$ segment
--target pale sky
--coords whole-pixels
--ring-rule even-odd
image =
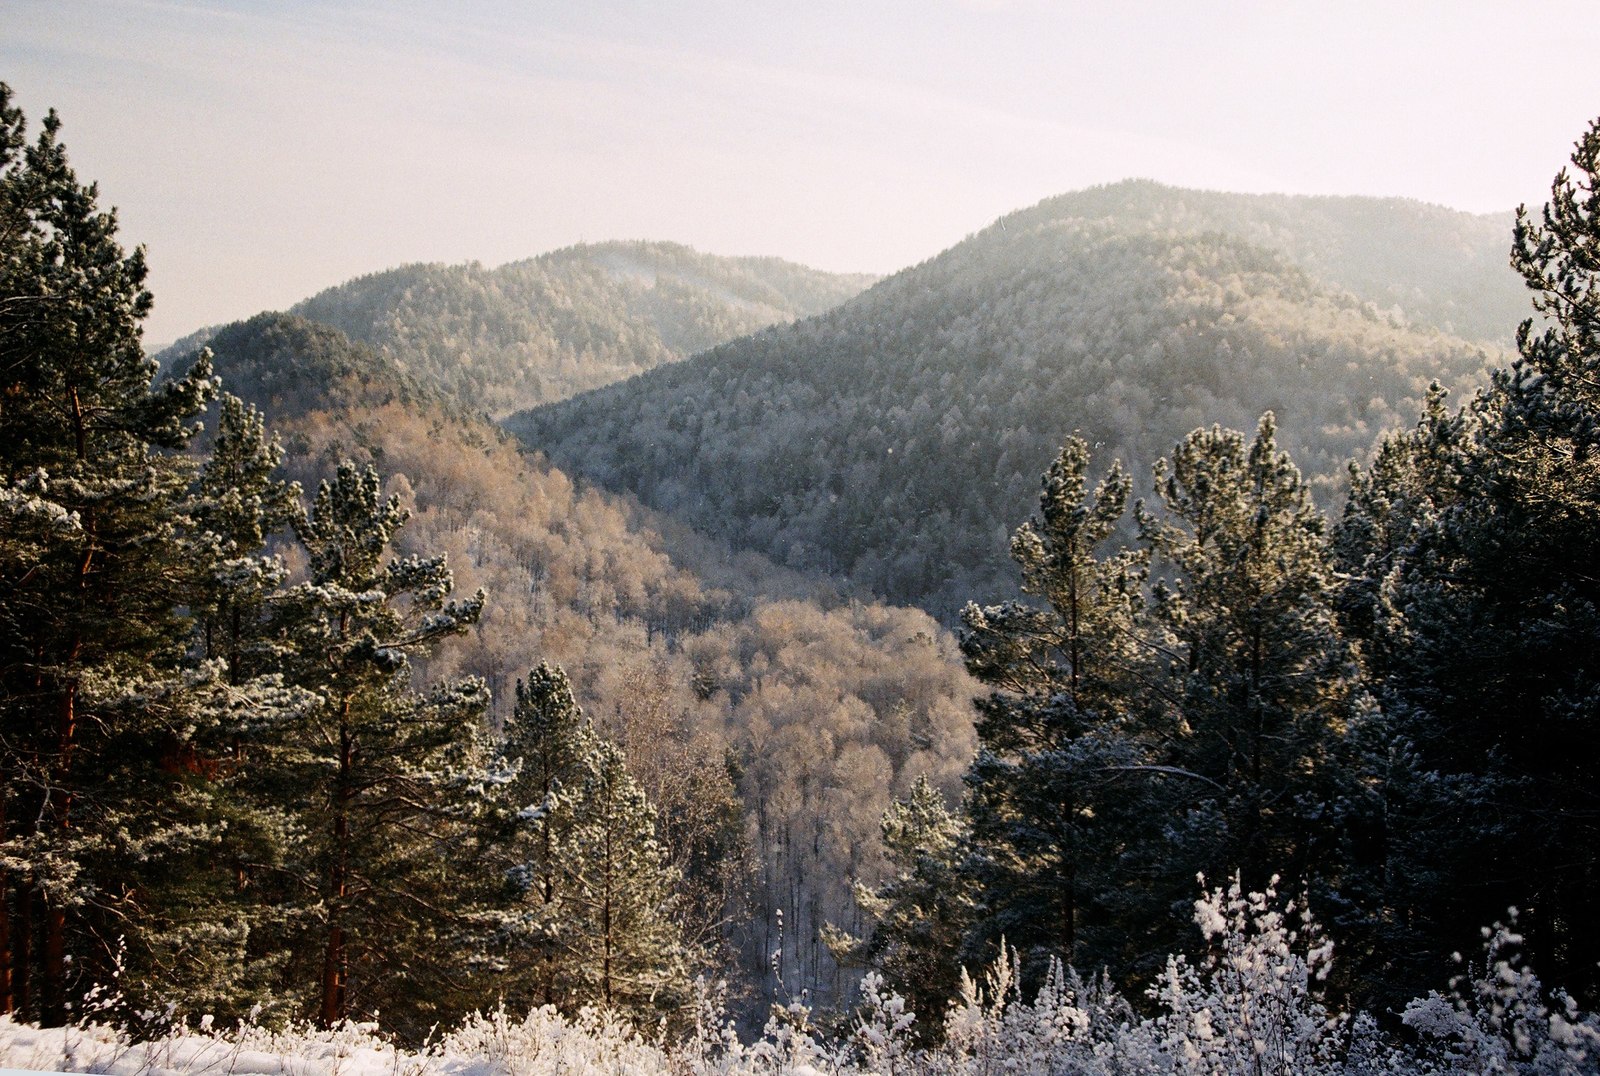
[[[1134,176],[1211,189],[1406,196],[1481,213],[1541,202],[1587,122],[1600,113],[1600,5],[1591,0],[1350,0],[1049,2],[1045,0],[807,0],[352,2],[309,0],[0,0],[0,71],[35,128],[49,106],[59,110],[73,164],[120,212],[124,243],[147,245],[156,302],[146,341],[159,345],[199,327],[286,306],[349,277],[414,261],[505,263],[581,241],[665,238],[718,254],[772,254],[831,270],[891,272],[932,256],[1003,214],[1055,194]]]

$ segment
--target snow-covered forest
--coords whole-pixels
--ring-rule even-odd
[[[1322,284],[1248,241],[1056,221],[963,247],[939,287],[979,297],[951,324],[920,266],[836,310],[685,359],[682,352],[849,295],[868,281],[640,245],[565,254],[588,266],[569,281],[544,262],[521,267],[559,318],[515,320],[506,277],[414,269],[218,330],[156,362],[143,351],[146,264],[68,161],[54,113],[34,132],[0,83],[0,1065],[98,1071],[823,1073],[1600,1071],[1600,810],[1596,800],[1600,513],[1600,122],[1584,133],[1542,212],[1519,213],[1507,245],[1533,305],[1505,362]],[[527,324],[558,375],[600,344],[606,370],[673,367],[518,425],[521,446],[479,411],[544,398],[545,375],[518,364]],[[772,410],[761,365],[861,374],[814,384],[810,418],[873,413],[867,453],[784,419],[751,436],[744,418]],[[1227,396],[1234,348],[1284,411],[1173,435],[1163,424]],[[945,437],[925,437],[883,393],[905,370],[925,402],[954,389],[974,354],[983,392],[944,412]],[[1122,401],[1141,362],[1187,387],[1141,411],[1047,385],[1110,372]],[[671,279],[628,294],[642,311],[572,303],[643,260]],[[1035,515],[992,535],[982,506],[1031,467]],[[1111,432],[1036,443],[1071,395],[1094,401]],[[697,495],[674,453],[699,444],[734,483]],[[578,481],[539,452],[541,435],[570,452],[623,449]],[[817,343],[853,339],[852,309],[898,341],[884,352]],[[988,536],[1010,568],[939,563]],[[1027,437],[989,438],[997,409],[1031,407]],[[361,305],[373,347],[315,319]],[[917,497],[948,494],[917,551]],[[1143,297],[1144,319],[1105,314],[1122,290]],[[464,372],[451,357],[482,342],[494,359]],[[1459,311],[1460,294],[1438,292],[1418,310]],[[1285,446],[1318,454],[1319,474],[1304,475]],[[1341,481],[1325,466],[1334,451],[1358,456]],[[1423,371],[1467,381],[1453,397]],[[623,497],[639,481],[671,496]]]

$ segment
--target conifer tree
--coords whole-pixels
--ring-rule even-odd
[[[556,850],[563,908],[569,918],[560,945],[577,998],[626,1014],[642,1027],[654,1027],[662,1017],[678,1015],[690,1000],[690,958],[673,915],[673,891],[677,878],[657,841],[654,809],[627,771],[622,751],[603,739],[596,744],[581,785],[572,798],[572,821]]]
[[[516,1004],[569,1006],[573,991],[563,957],[570,920],[565,907],[565,877],[559,861],[573,821],[573,800],[591,767],[599,739],[573,697],[569,682],[561,669],[542,662],[525,681],[517,681],[514,710],[506,721],[500,751],[504,769],[515,775],[500,789],[499,798],[505,806],[501,837],[511,904],[501,922],[500,933],[507,952],[506,990]]]
[[[1140,509],[1143,539],[1173,574],[1152,587],[1153,610],[1167,638],[1168,674],[1181,721],[1160,754],[1177,813],[1168,863],[1173,901],[1183,900],[1198,871],[1217,878],[1240,872],[1246,885],[1263,886],[1275,872],[1312,887],[1318,897],[1337,885],[1336,826],[1327,806],[1341,800],[1344,738],[1350,728],[1371,718],[1372,705],[1356,654],[1341,633],[1334,613],[1335,577],[1325,523],[1295,466],[1277,447],[1273,417],[1267,414],[1248,448],[1241,434],[1216,428],[1194,431],[1155,470],[1165,516]]]
[[[1099,555],[1125,515],[1131,484],[1117,464],[1090,494],[1086,443],[1070,439],[1044,478],[1039,517],[1019,529],[1010,548],[1023,573],[1023,589],[1043,604],[1008,603],[983,609],[967,606],[962,649],[970,672],[996,690],[978,703],[980,750],[967,776],[969,835],[961,872],[975,888],[976,916],[964,957],[974,963],[992,958],[1002,938],[1042,973],[1050,956],[1091,965],[1129,960],[1138,936],[1120,902],[1139,899],[1141,868],[1135,819],[1148,811],[1148,783],[1130,779],[1130,772],[1143,757],[1143,728],[1161,712],[1141,623],[1147,558],[1136,550]]]
[[[926,1043],[941,1031],[939,1017],[959,991],[961,966],[960,957],[968,930],[973,926],[972,887],[959,871],[966,846],[965,816],[950,811],[939,792],[923,777],[919,777],[907,799],[895,801],[885,813],[880,830],[891,877],[876,889],[857,883],[855,898],[870,922],[870,933],[861,939],[830,926],[824,940],[842,963],[875,968],[918,1016],[917,1033]]]
[[[221,839],[214,783],[189,762],[213,756],[224,707],[211,670],[186,668],[189,622],[182,612],[210,558],[184,510],[195,466],[181,451],[199,430],[194,421],[214,389],[207,362],[155,389],[155,365],[142,353],[139,324],[150,308],[142,252],[125,253],[117,243],[115,213],[98,209],[96,187],[79,185],[59,138],[60,123],[52,112],[32,146],[8,88],[0,84],[0,518],[0,882],[0,1008],[53,1024],[65,1020],[72,993],[109,974],[120,936],[129,938],[135,974],[157,991],[174,965],[161,959],[159,935],[176,920],[203,939],[206,906],[189,890],[184,911],[155,907],[191,863],[204,861]]]
[[[1452,418],[1430,410],[1416,432],[1392,439],[1380,459],[1406,459],[1409,466],[1374,473],[1358,489],[1342,529],[1345,561],[1361,592],[1381,600],[1371,624],[1357,623],[1382,674],[1387,756],[1406,760],[1402,780],[1385,783],[1387,876],[1417,879],[1415,888],[1384,893],[1406,936],[1388,950],[1420,955],[1387,968],[1396,994],[1422,987],[1445,970],[1423,954],[1465,949],[1478,927],[1517,905],[1529,953],[1547,979],[1591,1003],[1600,993],[1600,934],[1592,926],[1600,912],[1600,802],[1594,790],[1600,698],[1596,643],[1600,636],[1600,586],[1594,560],[1600,545],[1600,396],[1595,374],[1600,362],[1600,130],[1599,121],[1585,133],[1540,216],[1519,210],[1511,262],[1529,284],[1539,319],[1520,326],[1517,363],[1496,375],[1490,389]],[[1425,503],[1402,528],[1375,526],[1384,505]],[[1424,826],[1432,839],[1407,842],[1406,835]]]
[[[596,733],[575,701],[564,672],[542,662],[517,689],[517,700],[500,749],[507,770],[516,773],[500,794],[506,806],[504,843],[511,902],[501,917],[508,994],[522,1003],[551,1004],[568,1013],[590,1004],[604,1005],[649,1026],[685,1004],[691,958],[671,911],[676,875],[656,837],[655,810],[627,771],[621,751]]]
[[[303,891],[314,894],[315,937],[301,940],[301,977],[315,981],[315,1016],[326,1025],[381,1008],[391,1022],[427,1025],[435,1006],[448,1006],[447,987],[460,962],[445,956],[454,930],[449,867],[456,850],[468,848],[469,796],[482,785],[482,716],[488,701],[481,681],[467,680],[413,690],[409,658],[476,622],[485,601],[481,591],[465,601],[452,600],[453,579],[442,557],[384,557],[408,514],[395,497],[382,498],[378,473],[346,462],[319,489],[311,512],[296,528],[309,557],[309,579],[284,593],[275,616],[288,639],[293,681],[321,697],[301,733],[298,762],[305,845],[293,870]]]

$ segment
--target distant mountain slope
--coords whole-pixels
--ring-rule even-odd
[[[821,312],[862,291],[874,277],[824,273],[775,258],[729,258],[702,254],[677,244],[633,242],[576,246],[490,270],[480,265],[409,265],[357,278],[297,304],[291,312],[331,326],[385,354],[423,383],[437,386],[474,410],[502,414],[608,384],[770,325]]]
[[[1380,431],[1410,422],[1430,378],[1458,387],[1476,385],[1489,358],[1484,348],[1430,329],[1410,328],[1369,301],[1318,281],[1279,252],[1223,231],[1177,232],[1171,221],[1223,222],[1170,209],[1190,193],[1128,184],[1060,199],[1011,216],[934,259],[887,280],[840,308],[792,326],[771,329],[610,388],[512,418],[507,427],[565,467],[794,567],[841,573],[894,601],[913,602],[946,616],[968,598],[997,597],[1011,590],[1006,536],[1032,510],[1041,474],[1066,436],[1079,431],[1093,443],[1100,466],[1120,456],[1138,479],[1191,428],[1216,423],[1250,430],[1263,410],[1277,411],[1286,445],[1331,490],[1348,458],[1363,453]],[[1270,229],[1291,248],[1330,230],[1345,235],[1338,264],[1360,268],[1354,250],[1415,229],[1416,205],[1339,206],[1337,228],[1325,211]],[[1131,199],[1151,203],[1122,217],[1116,204]],[[1419,265],[1438,252],[1408,254]],[[1374,220],[1360,242],[1362,214]]]
[[[1341,196],[1251,195],[1174,188],[1144,180],[1131,180],[1055,197],[1003,218],[996,226],[1029,228],[1038,222],[1070,218],[1126,224],[1138,222],[1155,232],[1181,234],[1221,232],[1276,251],[1320,281],[1345,290],[1388,311],[1397,306],[1409,325],[1436,328],[1467,340],[1511,347],[1516,326],[1529,312],[1525,286],[1508,265],[1514,213],[1470,214],[1408,199]]]
[[[953,793],[974,746],[970,700],[979,690],[962,668],[952,638],[922,611],[854,600],[748,553],[738,555],[629,500],[578,484],[490,424],[400,371],[390,359],[324,325],[291,315],[268,314],[218,330],[209,339],[224,388],[257,403],[292,452],[285,469],[310,491],[344,458],[374,463],[413,513],[397,542],[401,553],[447,553],[459,590],[487,589],[490,601],[479,624],[419,668],[420,680],[474,673],[488,681],[503,718],[517,678],[544,659],[564,665],[588,715],[624,742],[630,726],[654,729],[646,742],[626,742],[631,764],[688,754],[708,772],[737,769],[754,862],[739,891],[751,900],[737,944],[754,1011],[764,1017],[771,987],[767,963],[781,943],[787,984],[828,1002],[847,997],[852,974],[838,968],[816,938],[824,922],[860,928],[850,882],[881,879],[880,816],[923,773]]]

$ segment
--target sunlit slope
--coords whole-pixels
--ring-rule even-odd
[[[1311,275],[1283,252],[1221,229],[1224,214],[1202,219],[1170,208],[1191,196],[1146,183],[1061,198],[1011,216],[928,262],[900,273],[832,312],[718,347],[693,359],[569,401],[513,417],[507,426],[563,467],[796,568],[841,573],[881,595],[947,614],[969,598],[995,597],[1010,589],[1006,536],[1032,510],[1040,475],[1066,436],[1079,432],[1094,445],[1100,465],[1119,456],[1142,481],[1152,463],[1190,429],[1214,423],[1250,429],[1265,409],[1277,412],[1284,442],[1331,496],[1347,459],[1365,452],[1379,432],[1411,422],[1430,379],[1465,388],[1480,383],[1493,346],[1466,342]],[[1260,221],[1291,248],[1333,228],[1353,250],[1358,220],[1372,217],[1371,244],[1395,234],[1422,235],[1416,219],[1433,213],[1412,203],[1340,200],[1339,228],[1316,214],[1299,231]],[[1179,232],[1172,221],[1205,223],[1207,230]],[[1144,205],[1119,217],[1118,198]]]
[[[297,304],[292,312],[336,328],[382,352],[420,380],[444,389],[468,407],[496,414],[556,400],[624,378],[762,328],[826,310],[866,288],[872,277],[824,273],[775,258],[729,258],[702,254],[677,244],[634,242],[577,246],[490,270],[478,264],[404,266],[353,280]]]
[[[1136,221],[1154,230],[1180,234],[1222,232],[1278,252],[1325,284],[1344,289],[1415,326],[1436,328],[1468,340],[1508,348],[1516,326],[1529,312],[1525,288],[1508,264],[1514,213],[1470,214],[1408,199],[1343,196],[1254,195],[1172,188],[1148,181],[1128,181],[1059,196],[1006,217],[1000,226],[1029,228],[1040,221],[1071,218],[1129,224]]]

